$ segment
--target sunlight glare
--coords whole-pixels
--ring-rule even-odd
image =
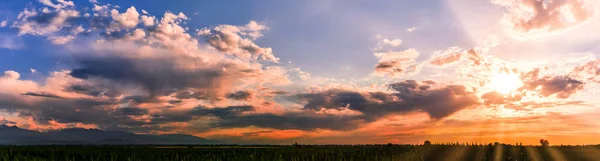
[[[523,84],[518,75],[514,74],[504,73],[499,73],[501,74],[497,74],[490,77],[490,82],[489,87],[496,91],[497,92],[504,94],[509,94],[513,92],[519,88]]]

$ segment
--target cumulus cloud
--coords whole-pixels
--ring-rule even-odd
[[[503,21],[513,30],[518,34],[545,33],[560,31],[584,23],[596,14],[594,10],[595,8],[593,1],[585,0],[564,0],[556,1],[534,0],[491,0],[495,4],[506,8],[507,12],[504,16]]]
[[[58,9],[54,11],[42,12],[38,10],[31,9],[27,9],[17,15],[17,21],[12,25],[19,30],[19,35],[29,34],[34,35],[48,35],[59,31],[72,25],[70,21],[71,21],[80,16],[79,11],[71,9]]]
[[[52,7],[56,9],[60,9],[64,7],[73,7],[75,6],[73,2],[72,1],[62,0],[57,0],[57,2],[59,3],[55,4],[50,0],[39,0],[39,2],[47,6]]]
[[[15,80],[20,78],[20,74],[17,72],[10,70],[6,71],[5,71],[3,76],[0,78],[9,79]]]
[[[7,20],[4,20],[0,22],[0,27],[4,27],[7,26]]]
[[[267,27],[254,21],[250,21],[249,23],[244,26],[240,26],[224,25],[217,26],[211,29],[206,28],[201,30],[198,30],[197,34],[208,38],[208,42],[214,47],[219,50],[228,53],[233,54],[234,56],[246,59],[261,60],[276,62],[280,60],[272,54],[272,48],[264,48],[259,46],[255,44],[252,40],[263,36],[262,32],[267,29]]]
[[[135,7],[132,6],[126,10],[127,11],[123,13],[119,13],[119,11],[115,9],[112,9],[111,12],[110,12],[113,19],[119,26],[119,27],[126,28],[133,28],[137,26],[139,22],[139,18],[140,14],[137,11]]]
[[[256,60],[276,61],[269,48],[259,47],[250,41],[262,37],[262,31],[266,30],[266,26],[253,21],[243,26],[219,25],[213,31],[232,33],[240,37],[238,44],[239,49],[252,54],[254,58],[248,59],[241,57],[223,57],[224,50],[214,50],[211,43],[200,41],[188,34],[188,30],[179,24],[189,18],[182,13],[165,12],[159,20],[146,13],[140,16],[134,6],[119,14],[111,4],[102,5],[94,4],[94,17],[79,17],[79,12],[65,1],[59,1],[56,8],[26,9],[21,13],[13,25],[22,34],[46,36],[53,44],[64,44],[79,38],[91,43],[74,46],[65,51],[72,52],[74,64],[69,71],[54,72],[41,83],[28,80],[20,80],[20,74],[13,71],[6,71],[0,78],[0,109],[14,112],[24,119],[31,119],[36,123],[48,125],[52,122],[62,124],[89,124],[105,129],[116,129],[149,131],[167,129],[160,127],[164,124],[216,117],[221,119],[227,111],[216,109],[220,107],[232,109],[231,115],[242,115],[234,111],[265,112],[265,108],[281,108],[269,99],[274,95],[287,93],[281,91],[270,93],[269,87],[289,83],[287,76],[288,70],[280,66],[272,66]],[[172,114],[183,109],[187,109],[198,106],[187,119]],[[249,105],[240,106],[233,106],[231,102],[243,102]],[[180,119],[170,119],[158,116],[167,116]],[[215,121],[213,127],[221,127]],[[207,105],[199,107],[200,103]]]
[[[153,16],[142,15],[141,18],[142,22],[144,25],[145,26],[153,26],[155,23],[155,17]]]

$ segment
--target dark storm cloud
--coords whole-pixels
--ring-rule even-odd
[[[467,91],[466,87],[457,85],[451,85],[437,89],[433,89],[426,83],[421,83],[411,80],[395,83],[389,86],[395,93],[372,92],[366,93],[338,90],[332,90],[320,93],[302,94],[297,96],[309,102],[303,108],[318,111],[324,108],[338,110],[349,109],[358,111],[364,113],[364,118],[369,121],[373,121],[387,115],[405,113],[415,111],[422,111],[428,113],[432,118],[437,119],[443,118],[455,112],[468,107],[479,104],[479,98],[473,92]]]
[[[258,114],[254,113],[245,113],[255,111],[255,107],[251,106],[235,106],[208,108],[203,106],[198,106],[191,110],[183,112],[164,112],[159,115],[153,115],[152,118],[153,122],[184,122],[192,120],[196,117],[210,116],[218,119],[214,122],[210,122],[210,126],[214,128],[230,128],[254,126],[266,128],[281,129],[288,129],[311,130],[320,129],[343,130],[351,130],[360,127],[364,122],[363,116],[344,116],[325,114],[320,114],[310,110],[299,112],[287,112],[283,114],[262,113]]]
[[[142,86],[147,91],[150,96],[168,95],[172,93],[190,88],[211,90],[220,88],[218,83],[223,80],[226,73],[221,69],[226,66],[191,70],[179,68],[176,62],[168,60],[147,58],[148,59],[138,59],[119,57],[96,57],[94,58],[84,58],[80,60],[81,67],[73,70],[70,75],[74,77],[83,79],[98,78],[108,79],[117,83],[124,84],[130,84]]]
[[[74,84],[70,84],[66,86],[63,90],[67,92],[71,92],[88,95],[97,97],[104,96],[112,97],[116,97],[122,94],[123,89],[119,89],[119,86],[115,86],[114,84],[110,84],[89,80],[84,82]]]
[[[118,108],[117,107],[116,112],[121,114],[124,115],[133,115],[135,116],[144,115],[148,114],[148,110],[146,109],[135,107],[125,107],[123,108]]]
[[[0,109],[3,109],[9,112],[18,112],[20,117],[31,117],[36,122],[40,124],[47,124],[51,121],[55,121],[59,123],[74,123],[95,124],[100,127],[121,126],[140,126],[146,123],[130,119],[126,117],[121,117],[123,113],[115,114],[113,109],[117,104],[118,100],[102,100],[79,98],[65,98],[59,99],[44,97],[40,97],[44,99],[33,102],[29,102],[23,99],[23,96],[17,96],[2,94],[0,94]]]

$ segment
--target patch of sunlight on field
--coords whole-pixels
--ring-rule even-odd
[[[493,154],[494,160],[495,161],[500,161],[504,159],[503,155],[504,153],[504,146],[500,145],[501,146],[495,146],[494,155]]]
[[[545,147],[545,150],[547,150],[552,158],[553,160],[558,161],[567,161],[567,160],[563,154],[560,150],[557,149],[559,148],[553,147]]]
[[[464,146],[459,146],[461,147],[456,147],[452,149],[451,150],[450,154],[451,154],[449,158],[447,159],[450,161],[460,161],[465,160],[466,154],[465,156],[467,149],[468,151],[468,147]]]
[[[528,146],[527,148],[526,146],[526,150],[529,156],[532,160],[533,161],[542,161],[539,151],[536,150],[536,148]]]

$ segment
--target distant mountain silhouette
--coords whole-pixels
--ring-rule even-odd
[[[0,144],[15,144],[19,145],[26,144],[164,144],[185,144],[189,145],[194,144],[219,144],[220,142],[185,134],[148,135],[142,134],[137,134],[120,131],[105,131],[97,129],[70,128],[66,129],[43,132],[22,129],[16,126],[0,125]]]

